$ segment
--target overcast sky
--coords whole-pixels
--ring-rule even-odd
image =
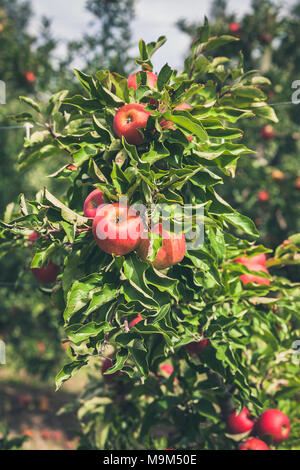
[[[155,55],[153,60],[155,69],[159,69],[166,61],[174,68],[180,67],[189,44],[188,36],[179,32],[175,25],[176,21],[180,18],[185,18],[189,20],[202,22],[205,15],[209,14],[212,0],[137,0],[136,11],[136,18],[132,25],[133,39],[136,44],[141,37],[147,42],[155,40],[162,35],[166,35],[168,40],[166,44]],[[32,31],[37,33],[39,26],[39,19],[43,14],[52,20],[52,29],[56,38],[61,40],[58,53],[63,54],[64,49],[63,45],[64,41],[79,38],[86,29],[91,17],[85,10],[85,0],[32,0],[33,8],[35,15],[31,24]],[[228,0],[228,11],[234,11],[238,17],[248,10],[252,0]],[[283,0],[280,4],[292,5],[296,0]]]

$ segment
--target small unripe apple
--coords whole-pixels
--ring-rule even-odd
[[[99,207],[93,222],[92,230],[94,238],[97,244],[103,251],[107,253],[121,256],[129,253],[137,248],[141,240],[141,236],[144,230],[142,219],[139,214],[133,207],[129,207],[118,203],[108,204]]]
[[[132,74],[128,77],[127,83],[128,81],[128,86],[129,88],[133,88],[135,91],[137,88],[137,75],[140,75],[141,72],[137,72]],[[157,82],[157,75],[152,72],[148,71],[146,71],[147,77],[147,85],[151,87],[155,87]]]
[[[270,197],[269,192],[265,190],[263,190],[258,193],[258,201],[261,202],[268,202]]]
[[[266,140],[270,140],[274,139],[275,135],[275,131],[272,125],[268,124],[268,125],[263,126],[261,130],[261,136]]]
[[[133,319],[129,324],[129,328],[132,328],[133,327],[138,323],[144,319],[142,317],[139,313],[138,316]]]
[[[270,409],[262,413],[257,422],[255,426],[255,431],[259,437],[263,438],[265,436],[271,437],[273,444],[277,445],[287,439],[290,433],[290,423],[289,419],[286,414],[277,409]]]
[[[85,217],[91,218],[95,218],[96,214],[98,207],[104,204],[105,204],[105,202],[103,198],[103,193],[99,189],[95,189],[89,194],[85,200],[84,205],[84,213]]]
[[[117,136],[120,138],[124,137],[129,144],[140,145],[144,143],[144,138],[139,129],[145,129],[146,127],[149,116],[151,113],[145,110],[143,105],[138,103],[131,103],[123,106],[116,112],[113,123],[114,130]]]
[[[235,22],[231,22],[229,25],[229,31],[232,33],[237,33],[241,31],[241,25],[239,23]]]
[[[227,432],[230,434],[240,434],[245,433],[251,431],[255,424],[251,416],[250,412],[245,406],[239,414],[237,414],[235,410],[233,413],[231,413],[227,418]]]
[[[44,265],[40,268],[31,268],[31,271],[36,280],[41,284],[49,284],[53,283],[56,279],[60,271],[60,267],[58,265],[54,264],[52,260],[50,260],[48,264]]]
[[[239,446],[239,450],[270,450],[266,443],[259,439],[251,437],[252,438],[249,438]]]
[[[36,81],[36,77],[34,73],[31,71],[26,71],[25,76],[26,79],[28,83],[34,83]]]
[[[183,258],[185,254],[185,250],[186,246],[185,237],[183,233],[176,234],[165,231],[161,223],[156,223],[152,229],[152,233],[159,233],[162,237],[162,245],[159,249],[153,262],[152,263],[155,268],[159,270],[161,269],[165,269],[180,262]],[[149,239],[142,239],[138,248],[138,253],[142,260],[147,261],[147,258],[150,253],[151,249],[151,243]]]

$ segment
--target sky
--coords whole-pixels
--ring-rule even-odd
[[[155,40],[162,35],[167,35],[167,42],[153,57],[154,70],[158,71],[167,61],[172,68],[180,68],[189,45],[189,37],[178,30],[175,25],[176,21],[181,18],[191,21],[202,22],[205,15],[209,14],[212,2],[211,0],[136,0],[136,17],[132,24],[133,41],[136,45],[141,37],[147,42]],[[91,17],[85,10],[85,0],[32,0],[33,9],[35,13],[31,23],[31,32],[36,33],[39,29],[39,19],[43,14],[52,20],[52,29],[56,38],[61,40],[56,54],[63,55],[64,51],[64,40],[79,39],[88,26]],[[237,19],[249,9],[252,0],[228,0],[228,11],[236,13]],[[295,0],[285,0],[281,2],[287,6],[293,4]],[[74,67],[80,67],[80,64],[74,64]]]

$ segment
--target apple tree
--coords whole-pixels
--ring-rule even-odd
[[[238,158],[245,156],[250,162],[254,152],[242,142],[243,132],[236,126],[239,120],[256,119],[261,107],[269,109],[260,85],[265,79],[255,71],[244,71],[242,56],[237,64],[214,54],[217,47],[238,41],[233,35],[211,36],[207,20],[193,45],[192,53],[180,74],[165,63],[152,84],[148,79],[153,69],[151,56],[165,41],[164,36],[147,45],[142,39],[139,44],[140,57],[136,61],[139,71],[133,86],[121,75],[100,69],[94,76],[75,70],[76,75],[83,88],[82,94],[70,96],[67,90],[59,91],[44,105],[28,99],[26,119],[38,128],[26,142],[19,158],[21,168],[30,170],[38,160],[65,161],[51,176],[62,182],[66,192],[59,198],[43,187],[35,200],[20,196],[20,215],[1,223],[2,251],[22,246],[29,233],[36,232],[31,269],[46,269],[50,262],[61,267],[56,280],[49,288],[53,304],[59,311],[57,322],[63,324],[70,359],[56,375],[57,389],[83,367],[88,370],[90,379],[77,403],[72,404],[82,424],[80,448],[99,449],[235,449],[248,434],[231,435],[226,426],[228,415],[247,406],[255,420],[263,410],[277,408],[289,417],[291,428],[289,438],[280,444],[281,448],[299,448],[299,410],[297,405],[299,384],[299,363],[295,348],[299,337],[299,286],[280,275],[279,267],[299,262],[300,236],[296,234],[274,252],[257,243],[258,232],[253,221],[237,211],[219,195],[218,187],[226,176],[234,179]],[[126,209],[133,209],[142,222],[136,225],[141,241],[133,245],[128,238],[122,239],[122,251],[118,236],[100,240],[100,217],[106,226],[130,224]],[[98,207],[94,219],[86,211],[89,194],[97,189],[105,203]],[[186,241],[186,252],[178,254],[183,244],[177,244],[179,238]],[[158,227],[169,222],[167,234]],[[111,217],[111,208],[118,208],[117,216]],[[204,84],[198,81],[203,74],[208,77]],[[269,439],[265,444],[272,446],[276,442]],[[118,201],[126,197],[127,205]],[[140,207],[146,208],[142,218]],[[142,242],[150,249],[141,249]]]

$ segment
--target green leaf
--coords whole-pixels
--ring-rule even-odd
[[[205,45],[205,49],[208,53],[209,52],[219,47],[231,43],[229,42],[234,42],[239,41],[239,39],[233,36],[227,35],[221,35],[223,36],[215,37],[211,37],[207,42]]]

